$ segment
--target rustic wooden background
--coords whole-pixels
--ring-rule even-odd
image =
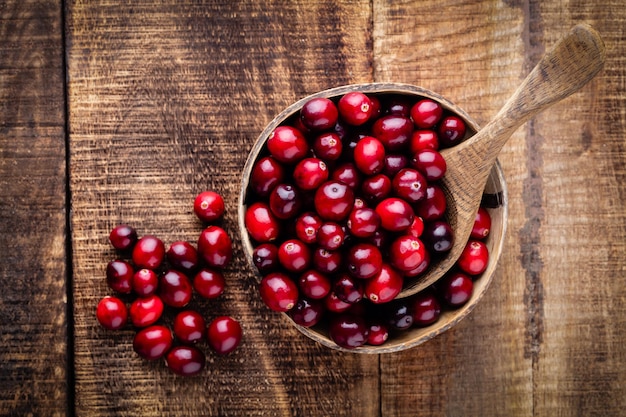
[[[0,415],[347,416],[620,416],[626,411],[626,36],[626,8],[623,1],[490,0],[340,1],[101,1],[8,0],[0,3]],[[260,303],[253,277],[242,256],[235,219],[239,177],[247,151],[267,122],[288,104],[315,91],[353,82],[390,81],[416,84],[447,96],[484,124],[497,110],[547,48],[579,21],[595,26],[606,41],[608,60],[604,71],[580,92],[527,123],[507,144],[500,158],[507,180],[510,198],[509,230],[497,275],[482,303],[458,326],[423,345],[406,352],[376,356],[338,353],[311,342]],[[199,378],[174,377],[160,364],[148,364],[131,353],[132,330],[112,334],[98,327],[93,314],[98,300],[107,293],[103,269],[113,255],[107,243],[108,230],[119,222],[129,222],[142,233],[154,233],[166,240],[195,239],[201,227],[190,211],[194,195],[207,188],[221,191],[228,206],[225,223],[235,242],[235,259],[227,271],[228,289],[220,301],[201,305],[209,315],[230,314],[240,319],[246,332],[241,347],[229,357],[209,356],[209,365]]]

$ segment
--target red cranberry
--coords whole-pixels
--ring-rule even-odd
[[[280,312],[285,312],[293,308],[298,299],[298,289],[295,283],[285,274],[278,272],[271,272],[263,277],[259,286],[260,295],[264,303],[272,310]]]
[[[273,241],[278,237],[280,230],[278,221],[272,213],[268,205],[261,202],[255,202],[248,207],[245,214],[245,226],[247,231],[254,240],[260,243]]]
[[[380,273],[383,265],[383,257],[379,249],[374,245],[366,243],[357,243],[350,248],[347,255],[348,270],[352,276],[361,279],[368,279],[373,277]]]
[[[192,286],[201,297],[208,299],[214,299],[220,296],[223,292],[225,288],[225,282],[224,275],[219,270],[204,268],[194,275]]]
[[[303,295],[308,298],[317,300],[325,298],[331,292],[331,282],[328,276],[323,273],[313,269],[311,269],[304,272],[300,277],[298,281],[298,286]]]
[[[128,311],[126,306],[119,298],[111,296],[106,296],[99,301],[96,311],[96,317],[101,326],[109,330],[117,330],[125,327],[128,319]]]
[[[370,98],[371,108],[371,113],[370,120],[374,120],[379,118],[382,114],[382,109],[380,101],[376,96],[372,95],[368,95],[369,100]]]
[[[480,207],[476,215],[473,227],[471,233],[471,238],[478,239],[482,239],[486,238],[489,234],[491,229],[491,217],[489,213],[486,208]]]
[[[308,154],[309,148],[307,141],[301,132],[295,128],[288,126],[279,126],[269,135],[267,142],[267,147],[271,155],[280,162],[287,164],[294,164],[305,157]]]
[[[308,268],[311,262],[311,252],[308,246],[302,242],[296,239],[289,239],[281,244],[278,249],[278,255],[279,263],[288,271],[297,273],[302,272]]]
[[[131,321],[135,327],[146,327],[153,324],[160,319],[164,309],[164,305],[161,299],[155,295],[149,295],[151,296],[137,298],[131,305],[129,309]]]
[[[442,220],[438,220],[426,223],[422,237],[423,242],[427,245],[427,247],[431,252],[438,253],[448,252],[452,248],[453,240],[453,232],[449,224]]]
[[[426,149],[439,150],[439,140],[437,135],[435,131],[431,130],[415,130],[412,135],[410,145],[410,150],[411,154],[414,154],[421,150]]]
[[[299,162],[295,167],[292,175],[296,186],[303,190],[313,190],[319,187],[323,183],[328,180],[329,172],[326,164],[323,160],[316,158],[305,158]]]
[[[206,325],[204,318],[198,312],[190,310],[186,310],[178,313],[174,319],[173,324],[174,335],[175,335],[177,339],[183,343],[191,344],[196,343],[205,337]]]
[[[402,289],[403,283],[403,276],[391,266],[384,263],[379,274],[367,280],[365,286],[365,296],[371,301],[376,304],[388,303],[398,295]]]
[[[369,333],[367,343],[368,345],[379,346],[384,344],[388,340],[389,336],[389,329],[387,325],[377,321],[369,324]]]
[[[447,167],[445,160],[441,154],[438,151],[430,149],[425,149],[417,152],[414,156],[412,162],[412,166],[425,176],[428,181],[432,182],[441,179],[445,174]]]
[[[182,241],[178,241],[171,244],[166,254],[168,260],[170,264],[174,269],[178,269],[184,272],[190,272],[196,269],[199,263],[198,254],[196,248],[188,242]]]
[[[118,250],[125,251],[130,250],[136,243],[138,238],[137,233],[135,229],[125,224],[121,224],[112,229],[110,233],[109,238],[110,242],[114,248]]]
[[[133,342],[133,349],[142,358],[150,360],[155,360],[164,356],[170,349],[173,343],[173,337],[171,332],[167,327],[160,325],[155,325],[139,330],[135,335]]]
[[[329,328],[329,337],[339,346],[349,349],[357,348],[363,345],[367,342],[369,333],[369,328],[363,318],[361,317],[349,314],[343,314],[332,318]]]
[[[470,239],[467,243],[458,260],[457,263],[460,269],[464,272],[470,275],[478,275],[485,271],[488,265],[489,257],[489,252],[485,243],[478,240]]]
[[[204,191],[197,195],[195,199],[193,208],[196,215],[202,222],[213,222],[221,219],[224,213],[225,209],[224,201],[221,195],[213,191]]]
[[[388,177],[392,178],[401,170],[409,166],[409,159],[406,155],[398,154],[389,154],[385,156],[384,167],[382,173]]]
[[[264,273],[276,270],[279,265],[278,256],[278,247],[272,243],[264,243],[255,247],[253,251],[253,255],[252,259],[254,264],[261,273]]]
[[[371,100],[364,94],[360,92],[349,92],[340,98],[338,105],[339,114],[343,120],[350,124],[355,126],[362,125],[370,119],[372,112]]]
[[[277,160],[270,156],[262,158],[255,163],[250,174],[250,189],[259,196],[264,197],[269,195],[273,188],[284,180],[285,176],[284,168]]]
[[[302,202],[298,190],[292,184],[279,184],[271,191],[269,198],[269,206],[272,213],[276,218],[282,220],[290,218],[294,216],[299,212]]]
[[[405,235],[399,237],[391,243],[389,250],[389,256],[391,264],[397,269],[401,271],[411,271],[413,270],[422,264],[426,256],[426,249],[420,239],[409,235]]]
[[[323,248],[319,247],[314,250],[313,254],[313,258],[312,262],[315,269],[323,273],[330,274],[337,272],[342,265],[342,256],[340,251],[329,251]]]
[[[338,223],[332,222],[325,222],[319,229],[317,235],[317,244],[321,247],[328,250],[335,250],[339,248],[344,244],[345,234],[342,227]]]
[[[395,115],[406,117],[410,117],[411,104],[410,99],[402,96],[393,96],[386,99],[384,105],[384,110],[386,114]]]
[[[380,118],[373,123],[372,130],[372,135],[382,142],[386,149],[391,152],[400,150],[408,144],[410,143],[414,127],[412,121],[406,117],[394,115],[388,115]]]
[[[336,167],[333,171],[331,175],[331,180],[337,181],[346,185],[353,189],[358,188],[361,183],[361,175],[354,163],[350,162],[346,162]]]
[[[193,376],[199,374],[204,368],[206,364],[206,356],[202,351],[192,346],[177,346],[168,351],[165,361],[167,367],[174,373],[181,376]]]
[[[437,124],[441,118],[443,113],[443,110],[440,104],[430,99],[423,99],[414,104],[410,111],[410,114],[413,121],[418,128],[430,128]]]
[[[296,324],[305,327],[310,327],[316,325],[321,319],[325,311],[324,304],[320,301],[314,301],[301,298],[292,309],[287,312],[287,313]]]
[[[343,151],[343,144],[341,139],[337,133],[327,132],[317,136],[314,140],[312,147],[315,155],[319,158],[325,161],[336,161],[341,155]]]
[[[450,147],[455,145],[462,141],[466,132],[466,126],[462,119],[456,116],[446,116],[441,122],[438,129],[438,134],[439,142],[442,147]]]
[[[240,323],[232,317],[226,316],[219,316],[212,320],[207,329],[207,338],[210,346],[218,355],[225,355],[234,351],[240,344],[242,337],[242,329]]]
[[[191,301],[193,288],[191,283],[186,275],[181,272],[173,270],[169,270],[161,278],[159,285],[159,294],[162,300],[166,305],[177,308],[185,307]]]
[[[154,236],[148,235],[139,239],[133,249],[132,255],[132,259],[134,263],[138,268],[157,269],[163,261],[165,257],[165,247],[163,242]]]
[[[198,240],[197,246],[199,255],[210,267],[223,268],[229,263],[232,257],[232,242],[225,230],[217,226],[209,226],[202,231]]]
[[[357,143],[353,154],[354,162],[359,171],[366,175],[372,175],[381,172],[385,165],[385,149],[382,142],[372,136],[366,136]]]
[[[448,275],[442,280],[440,288],[444,299],[451,307],[459,307],[463,305],[471,298],[473,291],[473,280],[467,275],[460,272],[456,272]]]
[[[371,237],[378,229],[381,223],[380,217],[374,209],[368,208],[354,209],[350,214],[347,222],[347,226],[351,234],[359,238]]]
[[[320,97],[311,99],[304,104],[301,110],[301,119],[304,125],[310,129],[316,131],[328,130],[333,128],[337,122],[339,113],[335,104],[329,99]]]
[[[406,168],[400,171],[394,178],[392,182],[393,190],[396,196],[413,203],[420,201],[426,196],[426,192],[427,182],[423,175],[418,172],[416,169]]]
[[[364,198],[365,198],[370,202],[377,202],[387,197],[391,194],[392,188],[392,181],[386,175],[382,174],[377,174],[367,178],[362,182],[361,189]]]
[[[389,324],[393,329],[403,331],[401,330],[406,330],[413,325],[413,313],[406,301],[402,299],[402,301],[392,303],[387,306],[386,310]]]
[[[422,234],[424,230],[424,226],[425,227],[423,218],[419,215],[416,215],[412,223],[406,231],[409,235],[419,238]]]
[[[296,237],[305,243],[310,244],[316,242],[319,228],[321,227],[323,223],[319,216],[312,212],[305,212],[299,216],[296,220],[295,225],[295,229]]]
[[[414,211],[408,203],[402,199],[394,197],[389,197],[380,202],[376,207],[375,211],[377,212],[381,219],[381,225],[383,229],[393,232],[399,232],[407,229],[412,223],[414,219]]]
[[[445,214],[447,206],[447,202],[445,194],[441,187],[436,184],[430,184],[426,190],[426,198],[418,202],[414,207],[417,215],[427,221],[431,221],[441,219]]]
[[[131,284],[134,273],[133,267],[126,260],[114,260],[107,263],[106,274],[107,283],[110,288],[119,293],[127,294],[132,291],[132,284]]]
[[[413,299],[412,307],[413,311],[413,322],[415,326],[424,327],[433,324],[439,319],[441,312],[440,304],[436,296],[430,291],[425,291],[417,294]]]
[[[135,272],[131,280],[131,285],[133,290],[137,295],[142,296],[146,296],[154,294],[156,292],[158,285],[158,277],[156,273],[152,270],[143,268]]]
[[[333,313],[342,313],[348,311],[353,305],[342,300],[332,290],[327,297],[323,299],[325,308],[329,311]]]
[[[328,181],[320,186],[315,193],[314,201],[315,209],[321,218],[330,221],[341,221],[347,217],[351,210],[354,204],[354,193],[351,188],[344,184],[336,181]]]
[[[424,253],[424,257],[422,261],[418,266],[413,269],[409,271],[403,271],[405,278],[408,277],[415,277],[425,272],[430,265],[430,260],[431,260],[429,252],[426,250]]]
[[[341,274],[336,280],[333,286],[333,291],[336,296],[341,300],[347,303],[352,304],[358,303],[363,297],[363,289],[362,284],[352,277],[346,274]]]

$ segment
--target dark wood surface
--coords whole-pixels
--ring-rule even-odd
[[[203,2],[64,2],[28,0],[0,3],[0,258],[0,415],[432,416],[620,416],[626,408],[626,147],[626,40],[623,2],[487,1]],[[282,317],[269,311],[258,298],[254,275],[245,262],[235,221],[240,172],[251,144],[273,116],[294,101],[316,91],[343,84],[376,81],[404,82],[425,87],[448,97],[484,125],[493,116],[547,48],[580,21],[593,25],[605,39],[608,60],[605,69],[585,89],[533,119],[515,133],[499,157],[508,183],[510,213],[507,238],[495,279],[479,306],[457,326],[425,344],[404,352],[377,356],[334,352],[305,338]],[[214,302],[193,301],[209,317],[225,313],[241,319],[245,337],[239,349],[227,357],[210,356],[207,368],[200,376],[185,379],[172,375],[162,364],[142,361],[132,351],[132,329],[114,333],[99,328],[94,315],[98,300],[109,292],[103,277],[106,264],[114,255],[107,242],[108,231],[120,221],[134,225],[141,234],[155,233],[165,241],[194,240],[202,228],[190,209],[195,194],[206,189],[220,190],[228,205],[224,225],[234,239],[235,257],[226,271],[228,286],[223,298]]]

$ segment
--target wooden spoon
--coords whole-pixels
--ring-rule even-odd
[[[447,163],[447,170],[442,183],[448,202],[448,220],[454,232],[454,242],[451,250],[446,256],[436,263],[418,280],[400,293],[398,297],[405,297],[416,293],[431,285],[444,275],[456,262],[464,248],[470,234],[490,170],[503,146],[517,129],[531,118],[551,105],[573,94],[589,82],[603,67],[605,60],[605,51],[603,42],[598,33],[589,26],[580,24],[576,26],[545,55],[502,108],[490,122],[473,136],[455,147],[444,149],[442,153]]]

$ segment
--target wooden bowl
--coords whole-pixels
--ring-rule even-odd
[[[427,327],[415,327],[392,334],[387,342],[380,346],[365,345],[354,349],[346,349],[339,346],[328,337],[327,324],[323,322],[315,326],[308,328],[296,325],[286,313],[282,315],[308,337],[328,347],[346,352],[374,354],[401,351],[418,345],[449,329],[469,314],[485,293],[492,279],[502,250],[508,215],[508,201],[506,185],[501,167],[497,161],[491,170],[484,194],[484,204],[492,217],[492,227],[489,235],[485,242],[490,252],[489,264],[482,275],[475,280],[473,294],[469,301],[460,308],[450,309],[442,306],[442,314],[438,321]],[[289,106],[267,125],[254,144],[246,161],[242,174],[238,208],[238,219],[244,253],[260,281],[260,276],[253,262],[253,243],[245,227],[245,214],[249,201],[248,191],[249,179],[254,163],[262,157],[267,155],[266,143],[269,136],[276,127],[285,123],[293,118],[307,101],[313,98],[321,97],[336,99],[351,91],[358,91],[371,95],[388,95],[411,96],[417,98],[430,98],[440,103],[444,109],[455,114],[463,119],[467,126],[466,138],[472,135],[479,129],[478,124],[464,111],[443,97],[430,91],[413,85],[393,83],[370,83],[343,86],[330,89],[306,97]],[[412,283],[407,280],[406,286]]]

